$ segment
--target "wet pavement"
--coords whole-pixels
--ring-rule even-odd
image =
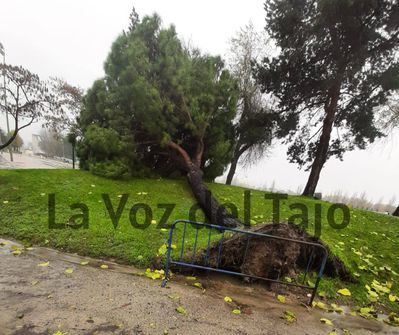
[[[45,248],[33,248],[25,249],[17,243],[0,239],[0,335],[49,335],[140,334],[274,334],[328,334],[334,330],[339,334],[343,334],[343,329],[349,330],[351,334],[399,334],[398,329],[386,325],[380,321],[368,320],[348,315],[325,313],[320,310],[308,308],[300,303],[307,297],[280,292],[287,295],[287,301],[284,305],[276,300],[275,294],[258,285],[244,285],[241,281],[225,277],[197,278],[196,282],[201,282],[205,290],[192,286],[193,282],[182,276],[175,276],[165,289],[160,287],[160,280],[152,280],[142,275],[143,270],[110,262],[72,255]],[[287,309],[296,314],[297,322],[289,323],[280,318]],[[329,326],[321,323],[319,318],[329,318],[335,325]],[[233,302],[228,304],[224,300],[225,295],[231,297]],[[232,309],[241,309],[241,315],[232,314]],[[177,307],[183,307],[186,314],[177,313]]]
[[[14,153],[13,156],[13,162],[10,161],[9,156],[7,152],[3,152],[0,156],[0,169],[26,169],[31,168],[35,169],[39,168],[44,169],[70,168],[72,168],[72,164],[57,160],[38,156],[24,154]]]

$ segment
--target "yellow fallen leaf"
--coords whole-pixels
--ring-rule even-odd
[[[282,303],[285,303],[286,301],[286,297],[282,295],[277,295],[277,300]]]
[[[342,314],[340,313],[344,313],[344,309],[343,308],[338,306],[337,304],[333,303],[332,302],[331,307],[333,311]]]
[[[241,313],[242,312],[238,309],[234,309],[233,311],[232,309],[232,313],[236,315],[240,315]]]
[[[160,255],[161,256],[166,254],[167,250],[167,246],[168,245],[164,244],[160,247],[159,247],[158,251],[158,255]]]
[[[224,299],[225,302],[230,303],[233,301],[232,298],[228,297],[230,296],[225,296]]]
[[[157,222],[154,218],[152,221],[151,219],[151,224],[157,224]]]
[[[2,202],[4,203],[2,204],[8,204],[10,202],[6,200]]]
[[[48,267],[50,263],[49,264],[49,260],[48,262],[40,263],[36,266],[43,267]]]
[[[53,332],[53,335],[68,335],[68,333],[64,332],[58,330],[58,332],[57,330],[54,334]]]
[[[149,268],[147,268],[145,273],[144,274],[145,276],[154,280],[157,279],[164,279],[165,277],[165,275],[164,270],[155,270],[153,271]]]
[[[84,266],[89,264],[89,261],[82,261],[81,260],[80,265]]]
[[[12,254],[16,256],[19,256],[21,254],[21,250],[15,250],[11,252],[13,253]]]
[[[315,302],[315,300],[312,304],[313,307],[316,307],[323,310],[327,310],[328,309],[326,304],[320,301]]]
[[[180,306],[179,305],[176,309],[177,312],[181,314],[186,315],[187,313],[184,307]]]
[[[364,315],[369,314],[369,313],[374,311],[374,308],[372,307],[362,307],[364,308],[360,308],[359,312]]]
[[[398,298],[394,295],[389,294],[389,301],[391,302],[395,302]]]
[[[393,312],[389,314],[388,318],[384,319],[383,321],[388,324],[394,326],[399,326],[399,316],[395,313]]]
[[[108,269],[108,265],[104,264],[103,264],[99,267],[102,269]]]
[[[320,322],[327,324],[325,325],[329,325],[331,326],[333,325],[332,321],[326,318],[322,318],[321,317]]]
[[[294,313],[292,311],[286,310],[288,311],[284,311],[284,313],[282,317],[284,319],[290,323],[292,323],[296,321],[296,317]]]
[[[196,277],[191,276],[187,276],[186,279],[186,280],[193,281],[197,280]]]
[[[194,286],[201,289],[203,288],[202,284],[198,282],[194,283],[193,286]]]
[[[181,298],[177,295],[175,294],[171,294],[173,295],[168,295],[169,298],[173,300],[177,300]]]
[[[160,232],[167,232],[168,230],[164,228],[159,229],[162,231]]]
[[[344,296],[351,296],[351,292],[346,288],[342,289],[341,289],[337,291],[338,293]]]
[[[65,271],[66,274],[72,274],[74,271],[74,269],[72,268],[67,268]]]

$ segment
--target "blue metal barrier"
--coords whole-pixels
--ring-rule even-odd
[[[169,279],[170,270],[170,266],[174,265],[204,270],[245,277],[297,287],[312,290],[311,298],[308,305],[312,305],[318,287],[324,271],[328,256],[328,250],[321,244],[265,234],[233,228],[185,220],[177,220],[171,225],[167,244],[167,248],[165,270],[165,277],[161,287],[165,287]],[[296,283],[283,281],[278,278],[267,278],[219,268],[219,265],[222,253],[222,247],[226,237],[225,234],[226,231],[236,234],[242,234],[248,236],[242,264],[244,264],[247,254],[249,243],[251,237],[280,240],[292,243],[296,243],[313,247],[306,268],[303,278],[302,283]],[[178,260],[173,260],[171,256],[173,237],[176,225],[180,223],[184,224],[181,240],[181,248]],[[201,228],[208,230],[207,237],[206,249],[204,250],[205,258],[204,264],[198,264],[195,257],[198,249],[198,240],[199,232]],[[317,278],[314,287],[309,285],[305,285],[306,278],[313,267],[316,256],[315,249],[320,249],[323,255],[318,271]],[[190,262],[184,258],[185,245],[187,232],[187,225],[189,224],[196,229],[193,249]],[[216,263],[216,267],[212,267],[208,265],[211,246],[211,240],[212,230],[218,231],[221,235],[217,242],[218,244],[218,249]]]

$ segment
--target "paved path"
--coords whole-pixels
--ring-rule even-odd
[[[14,153],[13,155],[14,161],[10,162],[8,153],[4,152],[0,154],[0,169],[16,169],[39,168],[45,169],[66,168],[72,168],[72,165],[64,162],[52,159],[43,158],[38,156],[32,156],[24,154],[20,154]]]
[[[385,325],[381,322],[364,320],[358,317],[327,314],[323,316],[333,320],[334,327],[321,324],[319,320],[323,315],[320,310],[311,311],[300,305],[295,297],[289,296],[286,305],[277,302],[273,294],[260,287],[248,286],[224,278],[210,279],[198,279],[206,288],[205,292],[189,283],[186,278],[177,276],[165,289],[160,288],[160,281],[152,280],[138,274],[141,270],[98,260],[90,260],[89,264],[84,266],[80,265],[82,258],[44,248],[23,251],[21,255],[15,256],[11,252],[16,244],[7,240],[3,246],[0,240],[0,335],[51,335],[58,331],[70,335],[105,335],[116,334],[120,335],[145,334],[202,334],[206,335],[221,334],[235,334],[239,335],[256,334],[284,335],[289,334],[328,334],[335,327],[338,334],[343,334],[342,328],[350,329],[351,334],[395,334],[396,329]],[[298,321],[293,324],[287,324],[280,318],[285,310],[291,310],[296,314]],[[179,314],[175,309],[182,305],[188,313],[185,315]],[[235,315],[231,312],[239,304],[243,314]],[[233,299],[234,304],[227,304],[223,298],[228,295]],[[37,264],[48,261],[50,266],[41,267]],[[108,269],[101,269],[100,264],[108,264]],[[74,273],[65,273],[66,268],[72,268]]]

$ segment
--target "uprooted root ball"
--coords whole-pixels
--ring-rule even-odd
[[[216,267],[258,277],[273,279],[282,278],[286,276],[292,277],[306,269],[313,250],[314,250],[313,259],[310,270],[318,270],[321,264],[323,256],[322,249],[307,245],[289,241],[244,234],[236,233],[231,237],[225,239],[220,250],[220,256],[218,261],[219,250],[220,244],[217,242],[210,247],[208,263],[209,267]],[[248,231],[297,240],[318,243],[322,244],[318,239],[309,235],[299,227],[293,224],[282,223],[278,224],[266,224],[253,227]],[[333,277],[338,277],[344,280],[353,280],[343,263],[336,257],[330,254],[327,261],[324,274]],[[197,263],[204,263],[205,259],[205,252],[197,257]]]

